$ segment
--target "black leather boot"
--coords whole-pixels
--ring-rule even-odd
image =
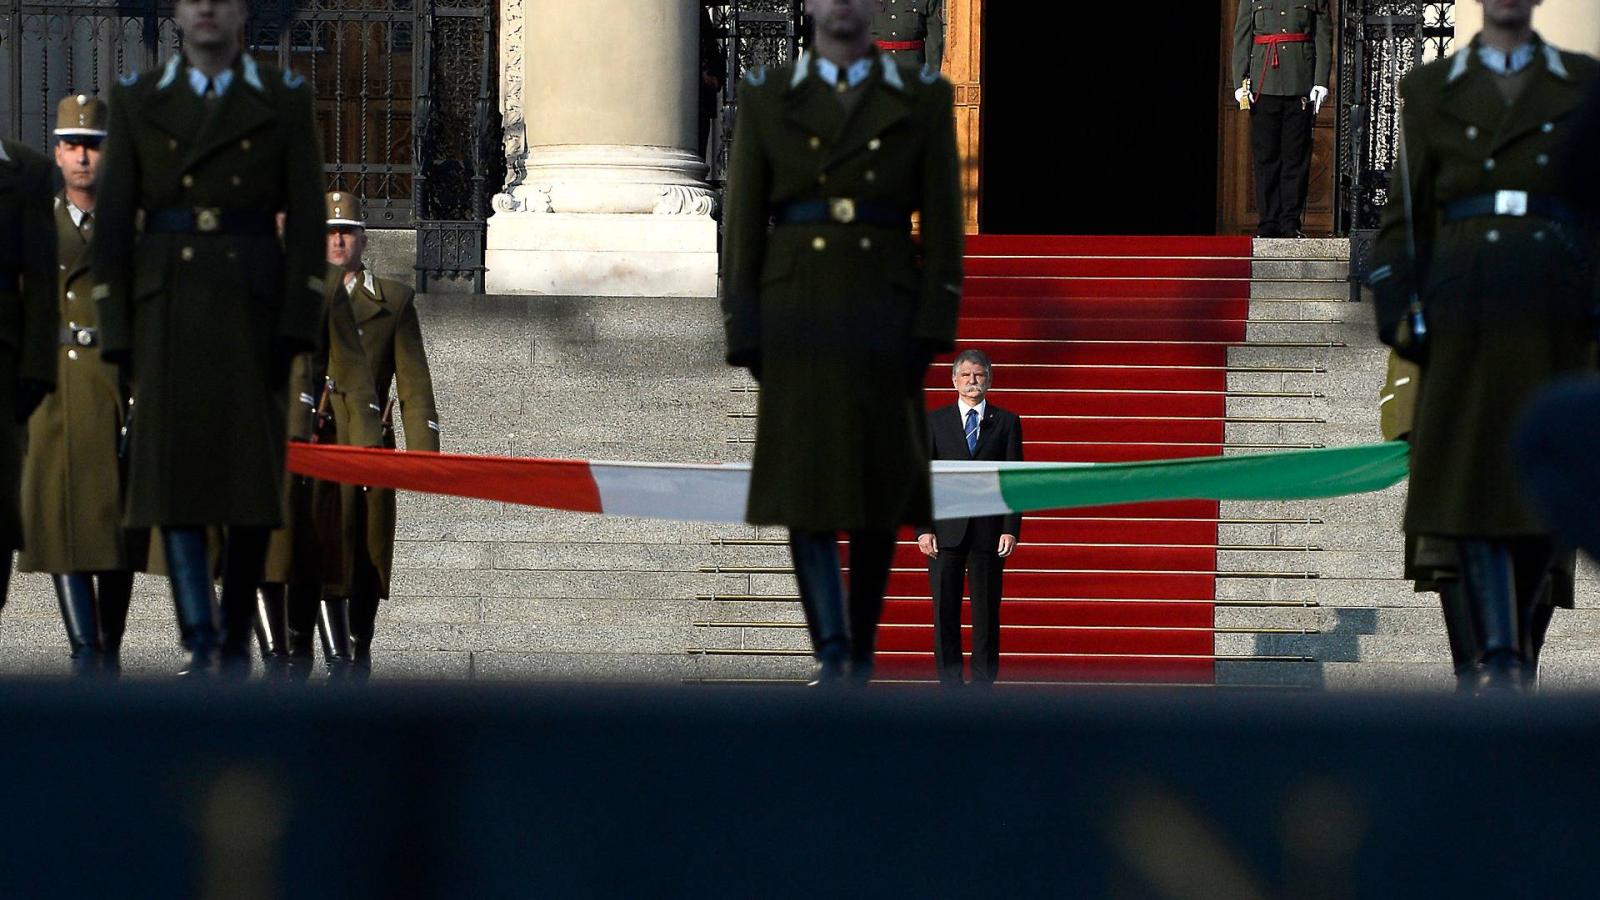
[[[375,633],[375,624],[380,600],[374,591],[356,594],[349,600],[350,641],[351,651],[351,674],[355,680],[363,682],[370,678],[372,665],[371,651]]]
[[[791,531],[790,543],[799,591],[818,667],[811,685],[835,687],[844,683],[850,654],[850,639],[846,624],[844,602],[836,535],[832,533]]]
[[[874,670],[876,635],[884,604],[884,598],[895,549],[895,534],[890,533],[853,532],[850,537],[850,588],[848,600],[850,632],[851,666],[850,677],[853,684],[863,686],[870,682]]]
[[[82,573],[68,573],[52,575],[59,607],[69,642],[73,675],[89,676],[101,674],[103,668],[103,649],[92,576]]]
[[[308,680],[314,664],[314,647],[316,643],[316,627],[320,597],[320,585],[289,585],[287,595],[286,636],[288,656],[288,674],[291,679],[303,682]]]
[[[189,665],[178,674],[185,676],[209,676],[216,672],[220,643],[220,633],[216,625],[211,573],[205,529],[199,528],[165,528],[163,532],[163,542],[168,565],[169,579],[182,642],[191,657]]]
[[[116,677],[121,674],[120,653],[124,637],[134,581],[134,573],[126,571],[100,572],[96,577],[96,598],[99,614],[101,641],[103,649],[102,664],[107,674]]]
[[[348,599],[324,599],[319,603],[317,627],[321,637],[324,660],[330,680],[348,680],[352,673],[351,642]]]
[[[269,530],[258,527],[229,527],[226,535],[220,603],[221,613],[221,638],[220,661],[221,671],[229,677],[239,679],[247,678],[251,667],[250,642],[254,632],[256,599],[263,573]]]
[[[279,680],[287,678],[289,658],[287,632],[287,587],[280,583],[265,583],[258,587],[254,628],[262,661],[264,677]]]
[[[1440,602],[1447,633],[1458,692],[1469,693],[1477,689],[1478,678],[1478,664],[1483,652],[1477,632],[1473,614],[1460,581],[1448,580],[1439,582]]]
[[[1523,684],[1524,659],[1522,655],[1512,556],[1508,547],[1501,542],[1481,540],[1461,540],[1459,545],[1464,593],[1482,641],[1482,653],[1479,669],[1479,690],[1484,691],[1521,691]]]

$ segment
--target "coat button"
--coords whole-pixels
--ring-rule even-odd
[[[241,141],[240,146],[242,150],[249,151],[253,145],[249,139],[245,139]]]
[[[178,143],[176,139],[169,139],[168,145],[170,150],[176,150],[178,147]]]
[[[820,185],[824,185],[828,182],[828,177],[826,173],[818,174],[817,183]]]
[[[864,251],[870,251],[872,248],[872,242],[870,237],[863,237],[860,241],[860,248]]]
[[[872,151],[878,151],[882,145],[881,139],[877,138],[872,138],[868,144],[868,149]]]
[[[1500,239],[1500,231],[1492,229],[1486,233],[1485,237],[1488,242],[1493,243],[1497,243]]]
[[[1541,131],[1547,134],[1552,133],[1555,129],[1554,122],[1545,122],[1541,127]]]
[[[69,349],[66,354],[69,360],[78,360],[78,351],[75,349]]]
[[[191,261],[194,257],[194,251],[192,247],[186,246],[181,249],[180,254],[181,259],[185,261]]]
[[[236,175],[231,177],[231,184],[235,187],[240,187],[242,184],[242,178]]]
[[[1536,157],[1536,164],[1541,167],[1548,166],[1550,161],[1550,155],[1541,153]]]
[[[809,138],[808,143],[809,148],[814,151],[820,149],[822,144],[821,137],[813,136]]]
[[[825,250],[827,246],[827,242],[825,238],[821,236],[815,236],[811,243],[813,250],[820,252]]]
[[[1496,161],[1492,158],[1485,161],[1482,168],[1486,171],[1493,171],[1496,167]]]
[[[1465,133],[1468,140],[1476,140],[1480,134],[1479,129],[1475,126],[1468,126]]]
[[[181,181],[184,188],[192,188],[194,184],[194,179],[192,175],[184,175]]]
[[[237,251],[232,249],[231,249],[226,252],[226,256],[230,261],[237,260]]]
[[[1543,230],[1539,230],[1534,233],[1533,237],[1535,241],[1541,242],[1545,240],[1546,236],[1546,232]]]
[[[75,292],[69,289],[66,294],[66,298],[69,300],[75,300]]]
[[[364,328],[358,328],[357,330],[358,336],[364,336]]]

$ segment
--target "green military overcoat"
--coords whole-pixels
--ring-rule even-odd
[[[20,570],[56,573],[123,571],[145,568],[145,532],[130,532],[122,526],[122,473],[118,454],[127,412],[126,392],[116,366],[100,359],[96,307],[91,298],[90,245],[73,221],[65,198],[57,196],[54,215],[59,257],[58,308],[64,331],[56,349],[57,387],[29,420],[27,454],[24,462],[22,505],[27,544],[17,563]]]
[[[900,50],[886,51],[898,64],[920,69],[925,63],[938,71],[943,59],[946,31],[946,0],[878,0],[879,9],[874,15],[872,31],[873,40],[883,42],[924,42],[923,50]]]
[[[413,289],[397,281],[376,277],[364,269],[349,296],[370,382],[378,398],[388,398],[393,388],[409,451],[440,452],[440,426],[430,369],[428,364]],[[343,485],[342,489],[347,553],[366,552],[379,577],[379,597],[388,599],[396,528],[396,499],[394,491]],[[334,346],[329,365],[355,369],[355,362]],[[339,443],[361,443],[358,436],[346,430],[341,420]],[[383,436],[384,446],[395,447],[394,437],[391,431]]]
[[[371,447],[382,445],[381,410],[365,365],[361,343],[348,296],[339,283],[334,269],[324,279],[324,325],[318,330],[318,349],[297,357],[291,372],[287,399],[289,440],[310,442],[315,437],[313,419],[322,400],[324,379],[329,379],[328,411],[352,444]],[[347,595],[349,570],[342,548],[346,546],[340,518],[341,487],[287,474],[285,486],[285,524],[270,537],[264,577],[267,582],[320,584],[333,596]]]
[[[1313,86],[1329,87],[1333,60],[1332,47],[1333,32],[1328,0],[1239,0],[1231,57],[1234,89],[1240,86],[1245,78],[1251,78],[1252,93],[1278,96],[1307,96]],[[1311,41],[1279,44],[1275,46],[1255,43],[1257,35],[1285,34],[1311,34]]]
[[[1530,395],[1559,377],[1594,369],[1595,335],[1592,237],[1568,221],[1540,216],[1477,216],[1446,224],[1441,213],[1451,202],[1520,190],[1537,200],[1557,196],[1563,187],[1562,150],[1573,111],[1600,74],[1600,63],[1587,56],[1561,52],[1540,42],[1523,91],[1509,108],[1495,80],[1476,55],[1477,41],[1465,51],[1416,70],[1402,82],[1405,131],[1413,196],[1417,265],[1410,263],[1402,191],[1392,190],[1379,235],[1372,280],[1380,339],[1398,345],[1413,285],[1417,286],[1428,330],[1412,435],[1412,473],[1405,522],[1407,533],[1454,537],[1513,537],[1547,532],[1522,501],[1509,444],[1514,423]]]
[[[132,526],[281,525],[285,442],[285,378],[291,356],[312,349],[321,318],[325,203],[311,89],[300,78],[240,57],[233,82],[213,110],[194,92],[176,57],[164,68],[126,80],[111,92],[109,129],[100,176],[94,268],[106,357],[132,361],[136,411],[131,434],[127,522]],[[201,234],[152,233],[148,220],[162,210],[219,211],[224,228]],[[257,222],[280,211],[286,213],[282,241],[271,231],[227,232],[229,216]],[[142,210],[147,228],[135,231]]]
[[[899,66],[881,54],[850,112],[804,54],[794,65],[753,73],[742,86],[726,201],[722,299],[729,364],[759,368],[761,385],[748,520],[808,530],[889,529],[932,520],[921,362],[953,345],[961,294],[964,229],[951,85],[935,73]],[[769,217],[791,202],[849,200],[921,216],[921,247],[906,228],[852,223],[768,226]]]
[[[23,429],[16,423],[16,385],[24,378],[47,384],[55,383],[59,323],[56,299],[56,231],[52,216],[51,164],[38,154],[10,141],[0,141],[0,552],[8,553],[24,544],[19,491],[22,462]]]

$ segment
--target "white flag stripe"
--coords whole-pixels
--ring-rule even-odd
[[[749,465],[704,466],[592,463],[590,469],[598,489],[603,514],[659,519],[724,523],[743,523],[745,516],[750,477]]]

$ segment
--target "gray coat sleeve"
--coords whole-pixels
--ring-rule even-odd
[[[1239,0],[1239,6],[1234,28],[1233,38],[1232,67],[1233,75],[1232,88],[1237,89],[1247,77],[1251,75],[1250,69],[1253,49],[1254,27],[1253,10],[1251,0]]]

